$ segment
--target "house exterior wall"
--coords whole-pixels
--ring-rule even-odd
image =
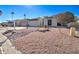
[[[30,21],[28,22],[29,26],[37,26],[35,27],[40,26],[40,21],[38,20],[34,21],[36,20],[32,21]]]
[[[57,20],[58,19],[54,18],[52,20],[52,26],[57,26]]]
[[[44,26],[48,26],[48,22],[47,19],[44,19]]]
[[[16,26],[26,26],[27,25],[27,21],[25,20],[19,20],[17,21],[16,22]]]
[[[44,19],[43,18],[39,18],[40,27],[41,26],[45,25],[44,24]]]
[[[44,25],[48,26],[48,20],[52,20],[52,25],[50,26],[57,26],[57,19],[55,18],[41,18],[39,19],[40,21],[40,26],[46,26]]]

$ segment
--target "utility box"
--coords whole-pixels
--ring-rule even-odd
[[[76,34],[76,30],[73,26],[72,28],[71,26],[69,35],[72,37],[74,37]]]

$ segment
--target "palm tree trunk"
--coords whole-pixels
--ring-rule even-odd
[[[13,22],[14,30],[16,30],[15,27],[15,20],[13,19],[13,15],[12,13],[12,18]]]

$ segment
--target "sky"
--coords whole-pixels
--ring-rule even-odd
[[[69,11],[74,13],[75,16],[79,16],[79,6],[77,5],[0,5],[0,10],[2,10],[2,15],[0,17],[0,23],[3,22],[7,21],[8,20],[12,20],[11,17],[12,19],[11,12],[14,11],[14,20],[17,19],[22,19],[25,17],[22,15],[26,14],[26,18],[34,18],[46,16],[50,16],[54,15],[65,12],[65,11]]]

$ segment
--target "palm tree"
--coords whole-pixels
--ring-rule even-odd
[[[2,14],[2,10],[0,10],[0,17]]]
[[[27,19],[26,26],[28,30],[28,21]],[[24,20],[26,20],[26,14],[24,14]]]
[[[2,14],[2,10],[0,10],[0,17]]]
[[[14,21],[13,17],[15,13],[13,11],[11,12],[12,18],[12,19],[14,22],[13,21],[14,26],[13,24],[14,27],[14,31],[15,29],[15,19]]]
[[[26,14],[24,14],[24,19],[26,19]]]

